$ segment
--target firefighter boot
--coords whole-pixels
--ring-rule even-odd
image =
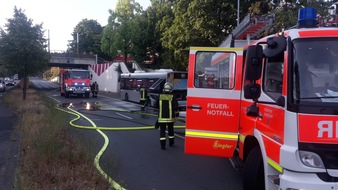
[[[160,140],[161,148],[163,150],[167,149],[165,148],[166,144],[166,140]]]
[[[173,147],[175,143],[174,142],[174,138],[169,138],[169,146],[172,147]]]

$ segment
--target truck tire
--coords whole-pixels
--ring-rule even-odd
[[[263,159],[262,156],[261,151],[259,146],[257,146],[252,149],[247,158],[245,164],[243,176],[243,189],[246,190],[265,190],[264,171]]]
[[[65,92],[65,97],[68,98],[69,98],[69,92]]]
[[[127,101],[129,100],[129,99],[127,92],[125,95],[125,99],[123,100]]]

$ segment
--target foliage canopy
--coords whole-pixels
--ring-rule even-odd
[[[0,38],[0,60],[7,75],[19,74],[20,77],[29,76],[40,75],[46,68],[50,59],[49,54],[46,49],[47,48],[46,41],[47,41],[44,37],[44,32],[41,24],[33,25],[32,20],[27,18],[23,11],[14,7],[14,13],[13,18],[7,19],[8,22],[5,26],[5,30],[1,29]]]

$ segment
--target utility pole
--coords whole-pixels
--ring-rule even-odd
[[[79,33],[77,31],[77,54],[79,54]]]
[[[50,54],[50,31],[48,29],[48,51]]]
[[[240,12],[240,0],[237,0],[237,26],[239,26],[240,21],[239,17],[240,18],[239,16]]]

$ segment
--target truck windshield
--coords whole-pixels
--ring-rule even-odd
[[[87,71],[70,71],[69,74],[70,78],[77,79],[81,79],[79,78],[83,79],[86,79],[90,77],[89,72]]]
[[[293,55],[293,97],[298,102],[311,102],[315,101],[328,102],[338,102],[338,38],[312,38],[310,39],[301,39],[294,41]]]

